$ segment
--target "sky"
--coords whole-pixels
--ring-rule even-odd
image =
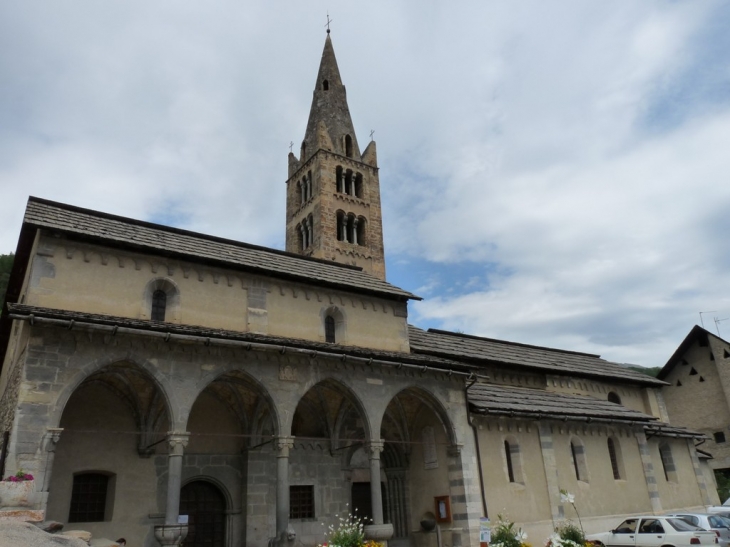
[[[663,365],[695,323],[730,340],[730,22],[730,2],[618,1],[613,2],[480,0],[363,2],[190,0],[38,0],[0,3],[0,254],[14,251],[28,195],[281,249],[284,245],[285,185],[290,141],[296,150],[303,137],[330,13],[331,34],[359,143],[367,143],[371,129],[378,147],[388,281],[425,298],[408,306],[410,323],[525,343],[593,353],[612,361],[651,366]]]

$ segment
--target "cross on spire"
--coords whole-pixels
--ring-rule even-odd
[[[370,133],[370,137],[372,143],[373,140],[374,130],[371,130]]]
[[[327,34],[330,34],[330,23],[332,22],[332,18],[331,20],[327,11],[327,22],[325,26],[327,27]]]
[[[294,145],[293,141],[290,141],[289,147],[290,149],[290,153],[294,152],[293,151],[293,145]]]

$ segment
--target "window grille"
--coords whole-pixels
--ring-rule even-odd
[[[109,476],[101,473],[85,473],[74,475],[69,516],[69,522],[101,522],[105,520],[105,514]]]

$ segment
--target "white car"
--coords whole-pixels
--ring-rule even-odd
[[[589,535],[585,539],[595,545],[609,547],[625,547],[629,546],[642,547],[688,547],[692,545],[714,545],[718,543],[716,534],[693,525],[680,518],[663,516],[641,516],[627,519],[614,529],[608,532]]]
[[[680,518],[694,525],[709,531],[714,531],[717,536],[720,547],[729,547],[730,543],[730,520],[718,514],[713,514],[676,512],[672,512],[665,515]]]

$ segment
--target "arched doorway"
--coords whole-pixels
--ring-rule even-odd
[[[180,515],[188,515],[189,532],[183,543],[184,547],[225,547],[225,535],[226,503],[224,495],[216,486],[207,481],[197,480],[187,484],[181,489],[180,504]]]

